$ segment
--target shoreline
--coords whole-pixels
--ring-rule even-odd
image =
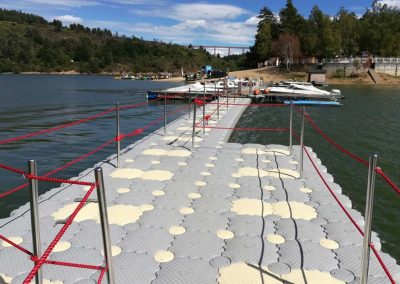
[[[257,69],[252,69],[233,71],[228,74],[232,77],[257,79],[262,78],[264,82],[276,82],[292,80],[297,81],[306,81],[307,73],[303,72],[296,72],[286,73],[276,69],[273,67],[265,67]],[[327,78],[326,84],[331,85],[366,85],[395,86],[400,85],[400,78],[393,77],[386,74],[378,73],[382,80],[376,84],[369,77],[351,78],[347,77],[345,78]],[[89,73],[80,73],[74,70],[68,70],[70,71],[52,72],[42,72],[34,71],[15,73],[10,72],[0,73],[2,75],[72,75],[95,76],[117,76],[117,73],[110,73],[104,72],[87,74]],[[167,79],[156,79],[151,81],[162,82],[170,82],[181,83],[186,81],[183,77],[175,77]]]

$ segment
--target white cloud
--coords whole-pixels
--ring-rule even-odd
[[[186,21],[173,25],[155,25],[147,23],[145,24],[130,25],[127,30],[136,35],[141,34],[146,35],[147,38],[156,38],[168,42],[170,41],[185,44],[199,42],[216,42],[222,45],[230,44],[244,45],[246,46],[251,44],[254,40],[254,36],[256,32],[256,27],[245,25],[244,22],[237,22],[217,20],[213,21],[198,20],[194,21]]]
[[[173,7],[172,13],[175,17],[179,17],[181,19],[233,19],[237,17],[246,13],[246,10],[236,6],[231,5],[215,4],[211,4],[201,3],[199,4],[180,4]]]
[[[164,18],[168,18],[180,21],[191,20],[206,20],[229,19],[234,19],[242,15],[248,14],[248,11],[239,7],[232,5],[220,4],[198,3],[192,3],[190,4],[179,4],[171,6],[167,5],[158,9],[138,9],[132,10],[132,13],[137,14],[151,16],[156,16]]]
[[[34,4],[43,5],[60,6],[73,8],[89,6],[94,6],[101,5],[101,3],[97,1],[89,0],[25,0],[21,1],[16,1],[13,3],[17,2],[29,4],[29,3]]]
[[[99,6],[115,6],[116,4],[135,5],[149,3],[145,0],[15,0],[10,3],[0,3],[0,6],[2,6],[9,9],[14,7],[14,9],[23,8],[25,9],[30,8],[40,8],[38,7],[47,8],[56,8],[60,9],[71,8],[77,8]],[[158,0],[158,3],[164,3],[164,0]]]
[[[390,8],[395,8],[400,9],[400,0],[380,0],[376,1],[375,5],[378,6],[382,6],[386,5]]]
[[[64,15],[55,17],[53,18],[60,21],[64,24],[62,25],[68,25],[74,23],[82,23],[83,19],[82,18],[71,15]]]
[[[251,17],[245,21],[245,24],[250,26],[254,26],[259,25],[257,24],[261,21],[260,20],[257,15]]]
[[[253,43],[258,21],[257,17],[245,9],[238,6],[226,4],[215,4],[211,2],[189,3],[174,3],[169,0],[158,0],[151,3],[147,0],[14,0],[11,5],[16,9],[29,6],[35,8],[21,9],[28,11],[38,11],[49,20],[56,18],[65,24],[80,23],[91,28],[95,27],[106,28],[112,31],[129,36],[133,35],[151,40],[155,38],[163,41],[184,44],[191,43],[195,45],[211,43],[222,45],[233,45],[248,46]],[[156,25],[150,19],[148,23],[124,20],[124,22],[105,19],[97,20],[82,19],[74,15],[81,8],[89,7],[98,5],[102,9],[112,9],[116,11],[120,9],[142,15],[148,15],[158,20]],[[165,23],[159,20],[161,18],[168,19]],[[136,11],[131,11],[134,6]],[[4,6],[0,2],[0,7]],[[119,6],[116,4],[124,4]],[[53,15],[61,15],[56,17]]]
[[[156,9],[147,10],[141,9],[132,10],[132,13],[142,15],[172,19],[178,22],[176,24],[164,25],[140,24],[132,25],[127,29],[136,35],[140,34],[147,38],[156,38],[168,42],[173,42],[185,44],[200,42],[216,42],[222,45],[230,44],[249,45],[254,41],[254,37],[259,20],[256,15],[244,20],[236,20],[239,18],[250,13],[246,10],[238,6],[223,4],[214,4],[203,2],[205,3],[178,4],[167,6],[163,6]]]

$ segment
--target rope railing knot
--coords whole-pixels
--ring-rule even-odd
[[[126,135],[122,133],[120,135],[115,137],[114,140],[114,141],[118,142],[123,140],[125,137],[126,139]]]
[[[203,100],[201,100],[197,98],[195,98],[194,101],[194,103],[198,105],[198,106],[202,106],[203,104]]]

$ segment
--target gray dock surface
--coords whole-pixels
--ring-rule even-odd
[[[230,135],[230,130],[207,129],[205,136],[202,129],[197,129],[195,148],[191,149],[191,120],[186,115],[168,125],[167,134],[161,129],[125,149],[121,157],[121,168],[114,168],[115,156],[94,166],[103,167],[113,250],[113,263],[117,283],[325,283],[360,283],[362,238],[333,199],[306,157],[304,178],[299,178],[299,147],[294,147],[291,156],[287,146],[227,143]],[[97,203],[87,203],[48,259],[98,265],[103,265],[101,230],[99,220]],[[75,199],[83,196],[88,188],[76,185],[62,185],[40,196],[40,220],[43,251],[62,227],[55,222],[66,219],[78,203]],[[6,283],[21,283],[34,265],[26,255],[0,241],[0,275]],[[0,220],[0,233],[32,251],[29,208],[28,204],[14,211],[9,218]],[[44,283],[97,283],[99,271],[49,265],[43,265]],[[223,106],[219,122],[214,114],[209,126],[233,127],[246,107],[241,106]],[[364,223],[362,215],[351,208],[351,203],[313,152],[309,149],[323,174],[360,226]],[[369,283],[390,283],[372,252]],[[400,268],[389,254],[380,253],[396,281],[400,281]],[[94,182],[93,169],[88,169],[73,179]],[[380,249],[380,239],[374,233],[372,241]],[[207,105],[207,114],[215,109],[216,105]],[[250,103],[247,98],[235,102]],[[198,121],[202,117],[198,111]]]

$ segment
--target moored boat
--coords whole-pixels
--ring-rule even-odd
[[[273,102],[283,102],[289,100],[306,100],[329,101],[337,101],[342,98],[340,90],[334,89],[328,91],[317,88],[310,83],[306,84],[304,83],[300,84],[296,83],[287,83],[283,82],[278,84],[273,85],[264,90],[265,97],[268,101]]]

